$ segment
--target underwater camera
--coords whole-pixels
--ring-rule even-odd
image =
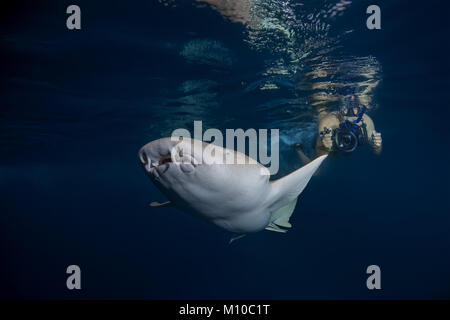
[[[362,122],[363,116],[367,109],[367,107],[363,105],[361,109],[358,106],[359,111],[356,115],[353,111],[353,107],[351,110],[353,112],[352,116],[356,116],[358,118],[352,121],[346,120],[340,121],[339,127],[334,130],[332,134],[333,143],[333,147],[337,150],[343,152],[349,153],[354,151],[358,146],[363,145],[366,140],[367,134],[366,125],[363,121],[360,127],[357,123]],[[349,110],[348,108],[345,109]]]
[[[333,148],[335,151],[339,151],[347,153],[353,152],[357,147],[362,145],[365,143],[367,135],[365,125],[359,126],[355,123],[347,120],[345,120],[340,123],[339,127],[333,130],[326,128],[320,134],[322,137],[326,134],[332,133]]]
[[[359,143],[359,139],[355,133],[355,127],[348,128],[345,122],[340,124],[339,128],[335,129],[333,133],[333,137],[334,147],[338,150],[344,152],[348,152],[346,153],[352,152],[358,147]],[[357,127],[356,130],[359,131]]]

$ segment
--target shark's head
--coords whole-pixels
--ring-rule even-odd
[[[201,163],[201,154],[197,156],[194,150],[192,140],[188,139],[180,140],[176,138],[163,138],[151,142],[143,146],[138,153],[139,161],[149,176],[156,181],[170,181],[174,178],[180,175],[193,173],[198,164]]]

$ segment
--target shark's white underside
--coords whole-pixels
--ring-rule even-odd
[[[270,181],[269,170],[254,160],[241,153],[196,140],[185,138],[181,141],[170,138],[163,138],[146,144],[139,152],[139,158],[144,168],[154,183],[175,207],[203,218],[224,229],[237,234],[243,234],[260,231],[264,229],[276,231],[286,231],[278,227],[290,227],[289,218],[295,208],[296,200],[326,156],[319,157],[305,166],[278,180]],[[224,154],[233,157],[238,164],[224,164]]]

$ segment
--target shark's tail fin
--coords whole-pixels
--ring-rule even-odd
[[[286,176],[271,183],[272,189],[271,193],[272,201],[271,207],[273,214],[277,214],[281,223],[288,223],[289,218],[295,208],[296,200],[299,195],[304,189],[315,172],[327,156],[326,154],[312,161],[306,165]],[[273,219],[271,220],[274,222],[277,220]]]

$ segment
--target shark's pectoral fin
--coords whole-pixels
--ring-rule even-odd
[[[292,226],[289,220],[295,208],[297,201],[298,198],[296,198],[293,200],[285,206],[280,208],[272,213],[271,222],[272,222],[278,226],[284,227],[287,228],[291,228]]]
[[[265,230],[278,232],[285,233],[289,230],[283,229],[281,228],[276,225],[272,222],[270,222],[266,228],[265,229]]]
[[[244,237],[245,236],[247,235],[245,234],[238,234],[234,236],[230,239],[229,244],[230,244],[235,241]]]
[[[165,207],[170,206],[172,205],[170,201],[167,201],[163,203],[155,202],[151,202],[150,205],[152,207]]]

